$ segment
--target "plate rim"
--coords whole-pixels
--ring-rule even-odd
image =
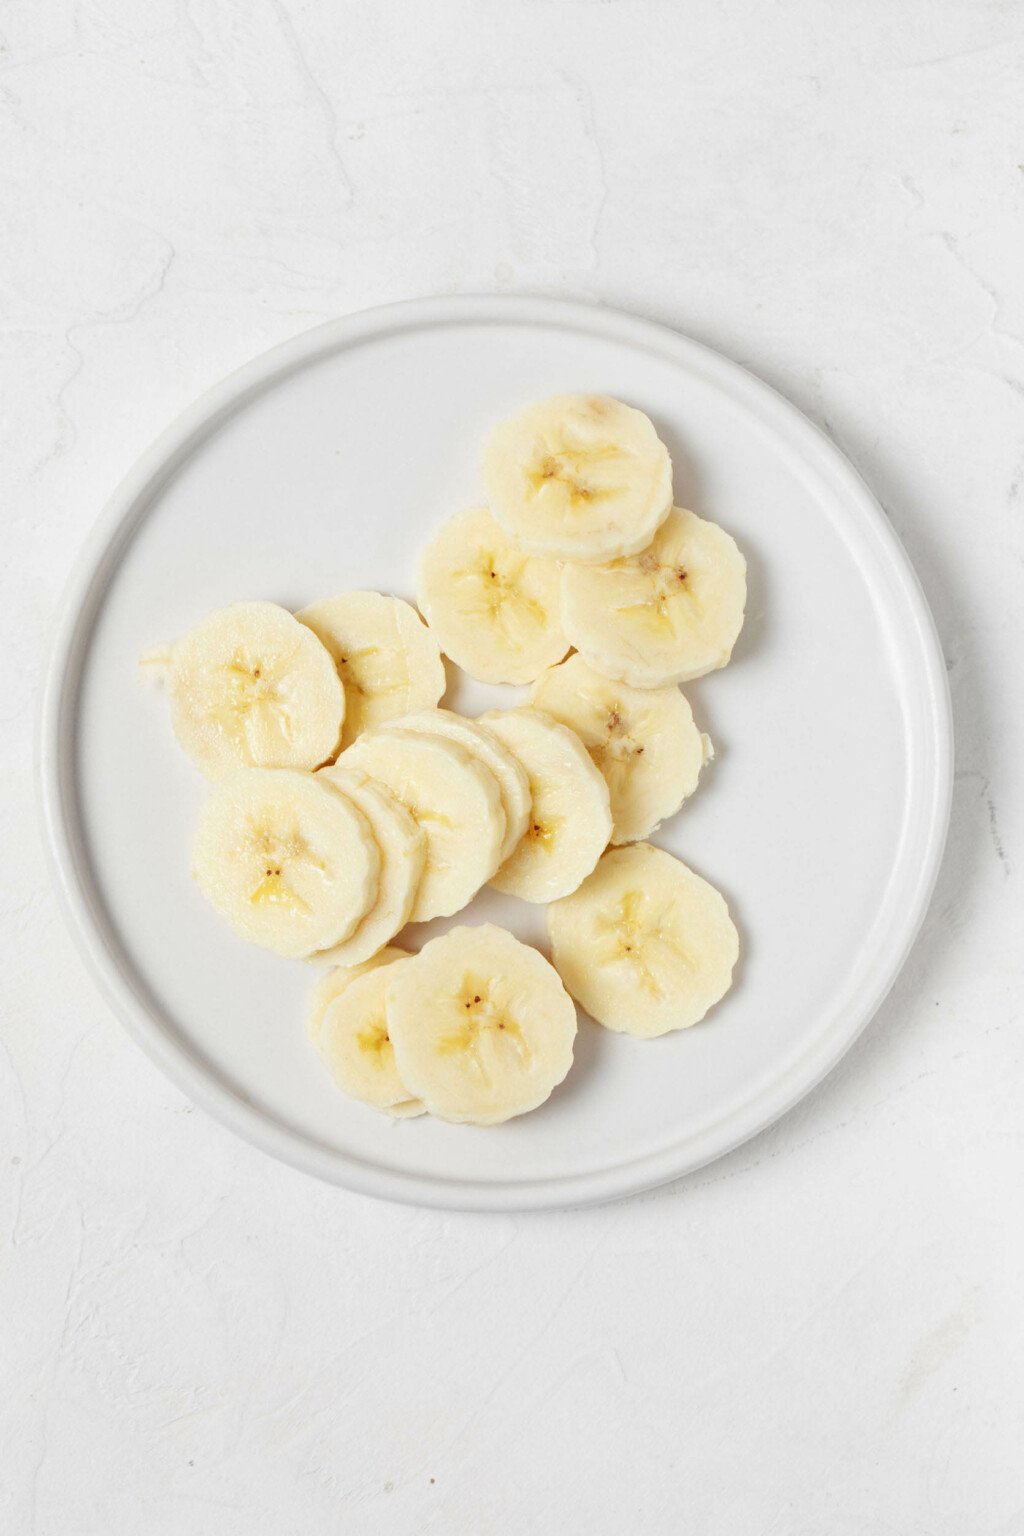
[[[874,495],[839,447],[789,400],[738,362],[660,322],[596,303],[544,296],[468,294],[404,300],[330,319],[260,353],[207,389],[163,429],[116,486],[82,544],[63,592],[39,704],[35,777],[44,845],[63,920],[100,994],[131,1038],[185,1096],[242,1139],[288,1165],[359,1194],[440,1209],[500,1212],[565,1208],[605,1202],[657,1187],[705,1166],[767,1129],[816,1088],[868,1026],[901,971],[924,922],[942,862],[950,812],[953,777],[953,724],[948,679],[938,632],[914,566]],[[320,1145],[238,1097],[182,1044],[171,1039],[117,960],[80,874],[72,818],[69,719],[92,625],[121,546],[132,534],[141,504],[201,438],[274,379],[321,355],[381,333],[470,321],[561,325],[644,346],[701,373],[778,426],[780,436],[853,503],[884,559],[915,641],[914,662],[924,685],[919,694],[925,782],[910,783],[903,823],[916,808],[918,863],[909,873],[900,929],[882,941],[871,981],[834,1022],[774,1078],[689,1139],[607,1168],[507,1183],[435,1177],[381,1167]],[[903,850],[893,872],[908,860]]]

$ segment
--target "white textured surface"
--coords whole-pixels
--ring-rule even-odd
[[[564,3],[356,5],[322,0],[10,0],[0,10],[0,285],[3,305],[4,659],[0,693],[6,991],[0,1057],[0,1528],[17,1536],[469,1531],[722,1532],[729,1536],[1017,1536],[1023,1529],[1024,1342],[1020,1307],[1022,802],[1024,375],[1024,13],[1018,3]],[[32,706],[49,627],[70,560],[104,496],[145,443],[204,386],[262,347],[335,313],[417,293],[493,289],[553,291],[603,299],[667,320],[745,362],[829,428],[874,486],[917,564],[947,649],[960,754],[950,849],[927,929],[891,999],[836,1075],[783,1124],[704,1173],[639,1201],[568,1215],[511,1219],[425,1215],[350,1198],[275,1165],[192,1112],[105,1015],[61,931],[33,827]]]

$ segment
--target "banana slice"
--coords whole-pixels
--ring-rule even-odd
[[[320,770],[317,776],[345,795],[366,818],[381,856],[379,887],[375,903],[349,938],[322,957],[342,967],[351,967],[365,962],[390,941],[409,920],[425,864],[426,837],[409,812],[384,785],[342,765],[336,764]]]
[[[505,818],[496,781],[488,769],[456,741],[406,730],[392,729],[362,735],[340,758],[341,767],[356,769],[385,784],[426,833],[426,861],[410,919],[416,922],[453,914],[466,905],[496,870],[505,834]]]
[[[674,509],[647,549],[631,557],[597,567],[566,565],[562,583],[562,623],[573,644],[595,670],[643,689],[694,679],[727,664],[742,626],[746,594],[746,562],[732,538],[722,529],[684,509]]]
[[[351,981],[326,1009],[317,1041],[318,1050],[340,1087],[352,1097],[395,1118],[409,1118],[424,1113],[424,1105],[410,1094],[400,1079],[390,1038],[385,993],[397,971],[410,963],[411,957],[401,950],[392,950],[389,962],[366,971]]]
[[[531,817],[525,836],[489,882],[498,890],[537,903],[555,900],[574,890],[593,869],[613,830],[608,787],[577,735],[539,710],[525,708],[487,713],[480,719],[521,762],[527,773],[532,801]]]
[[[529,555],[512,540],[485,509],[472,509],[452,516],[436,533],[421,556],[417,592],[419,605],[446,654],[469,675],[486,683],[519,685],[532,681],[544,668],[558,662],[570,647],[561,629],[559,614],[560,566],[556,561]]]
[[[354,931],[376,899],[381,859],[366,819],[351,802],[311,775],[290,770],[240,769],[214,786],[200,815],[192,851],[192,874],[204,895],[242,938],[286,956],[303,957],[340,943]]]
[[[611,1029],[647,1039],[694,1025],[729,989],[738,953],[738,936],[722,895],[680,861],[645,842],[609,851],[578,890],[549,908],[547,918],[553,961],[568,990],[596,1021]]]
[[[171,650],[165,674],[173,728],[179,743],[207,778],[215,780],[240,767],[316,768],[337,751],[346,702],[335,667],[323,645],[286,610],[270,602],[244,602],[214,612],[183,637]]]
[[[414,960],[383,972],[387,982],[387,1023],[400,1079],[433,1115],[452,1122],[492,1125],[537,1108],[566,1076],[571,1064],[577,1025],[575,1009],[556,972],[542,955],[492,924],[475,927],[457,927],[428,943]]]
[[[480,761],[494,775],[506,821],[505,835],[499,855],[499,864],[510,856],[527,830],[531,807],[529,781],[525,770],[520,763],[488,727],[475,720],[469,720],[451,711],[435,708],[404,717],[395,723],[401,728],[454,740]]]
[[[573,730],[580,737],[608,785],[613,820],[612,843],[621,845],[647,836],[695,790],[702,767],[713,753],[709,739],[697,730],[689,704],[677,687],[643,690],[600,676],[577,654],[541,675],[531,690],[529,702]]]
[[[386,946],[365,962],[351,967],[333,966],[320,977],[312,990],[306,1023],[308,1036],[312,1044],[317,1044],[328,1008],[347,988],[352,981],[371,970],[406,956],[407,952],[397,947]]]
[[[446,689],[446,679],[438,643],[415,609],[397,597],[370,591],[354,591],[313,604],[296,615],[298,621],[314,632],[333,658],[344,684],[347,706],[341,747],[345,748],[363,732],[409,712],[436,704]]]
[[[583,562],[603,562],[644,549],[672,506],[672,467],[668,452],[648,418],[641,412],[606,396],[561,395],[535,403],[494,429],[485,447],[482,466],[485,493],[494,517],[530,552]]]

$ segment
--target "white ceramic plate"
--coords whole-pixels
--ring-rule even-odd
[[[88,963],[127,1029],[190,1098],[263,1149],[307,1171],[365,1193],[441,1206],[506,1210],[597,1201],[652,1186],[712,1160],[773,1121],[818,1082],[854,1040],[891,985],[921,923],[941,857],[951,784],[951,732],[944,666],[926,605],[903,550],[864,485],[830,442],[770,389],[718,355],[661,327],[606,310],[548,300],[480,297],[427,300],[369,312],[325,325],[257,359],[211,392],[165,432],[117,492],[84,556],[67,601],[44,700],[42,750],[44,812],[67,916]],[[204,904],[189,879],[189,840],[204,787],[173,741],[162,696],[139,688],[135,659],[146,646],[173,638],[212,608],[242,598],[269,598],[294,608],[347,588],[376,587],[412,597],[417,551],[442,517],[479,499],[478,454],[489,425],[516,406],[544,394],[582,390],[614,394],[650,413],[673,453],[677,500],[728,528],[748,556],[747,622],[731,666],[685,689],[719,753],[695,797],[657,838],[724,891],[743,935],[735,988],[698,1028],[646,1043],[582,1024],[573,1072],[542,1110],[498,1128],[452,1127],[426,1118],[395,1124],[340,1096],[306,1042],[303,1021],[310,969],[243,945]],[[495,920],[543,946],[543,911],[487,891],[458,921]],[[463,681],[447,697],[471,714],[516,695]],[[414,948],[445,923],[407,934]]]

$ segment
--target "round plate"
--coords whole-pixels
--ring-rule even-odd
[[[183,1092],[253,1143],[296,1166],[360,1192],[432,1205],[505,1210],[598,1201],[659,1184],[721,1155],[774,1120],[819,1081],[855,1039],[891,985],[921,923],[941,857],[951,785],[951,732],[945,671],[930,617],[910,564],[875,502],[838,450],[772,390],[713,352],[650,322],[582,305],[530,298],[427,299],[333,321],[267,353],[214,389],[165,432],[116,493],[85,553],[67,601],[43,704],[43,807],[67,918],[86,959],[124,1025]],[[573,1071],[542,1110],[497,1128],[456,1127],[423,1118],[396,1124],[341,1096],[306,1041],[303,1015],[314,970],[244,945],[203,902],[189,878],[189,843],[204,786],[173,740],[163,697],[140,688],[136,660],[145,648],[174,638],[211,609],[238,599],[268,598],[293,608],[352,587],[413,594],[416,553],[443,517],[479,500],[479,448],[494,421],[532,398],[569,390],[611,393],[648,412],[672,450],[677,500],[732,532],[749,560],[748,618],[731,666],[684,689],[719,752],[696,795],[655,838],[725,892],[741,932],[742,956],[733,990],[699,1027],[653,1041],[630,1040],[582,1021]],[[456,922],[494,920],[544,948],[543,910],[486,891]],[[455,679],[447,700],[471,714],[519,695]],[[408,930],[411,948],[449,923]]]

